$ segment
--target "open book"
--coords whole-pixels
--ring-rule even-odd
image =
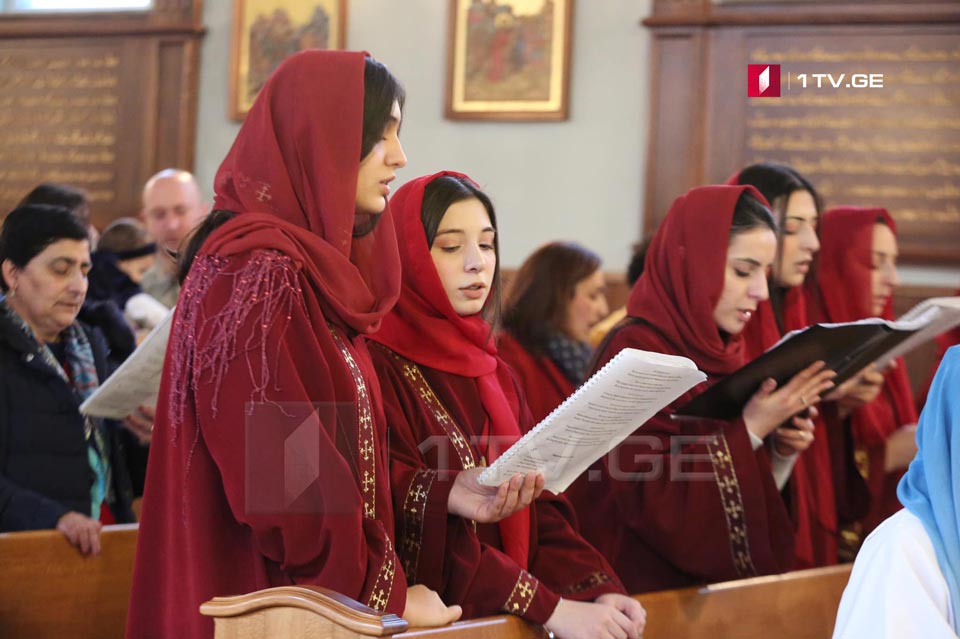
[[[897,320],[902,322],[907,321],[922,320],[926,322],[925,326],[893,349],[884,354],[875,362],[878,367],[884,367],[896,358],[900,357],[926,342],[936,337],[960,324],[960,297],[940,297],[926,299],[915,306]]]
[[[546,479],[545,489],[557,493],[562,492],[596,460],[612,449],[659,411],[695,385],[706,380],[706,376],[687,358],[626,348],[619,353],[589,379],[539,424],[501,455],[479,478],[480,483],[490,486],[498,485],[518,473],[541,471]]]
[[[115,419],[122,419],[133,412],[141,405],[154,405],[157,399],[166,349],[174,313],[172,308],[164,318],[147,336],[134,352],[121,365],[80,407],[80,412],[85,415]]]
[[[926,299],[895,321],[872,318],[850,323],[818,324],[788,334],[779,342],[762,355],[723,379],[676,411],[675,417],[704,417],[730,420],[736,418],[764,380],[772,376],[780,387],[806,367],[819,360],[826,362],[827,367],[837,373],[834,383],[838,385],[851,378],[871,363],[883,366],[925,342],[960,323],[960,297]]]

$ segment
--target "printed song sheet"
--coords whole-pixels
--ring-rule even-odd
[[[658,412],[692,387],[706,380],[706,375],[697,369],[694,363],[686,358],[625,348],[539,424],[496,460],[479,478],[484,485],[498,485],[518,473],[541,470],[546,480],[545,489],[559,494],[596,460],[608,452]]]
[[[166,348],[175,309],[171,309],[161,323],[155,327],[127,360],[80,406],[81,414],[114,419],[122,419],[133,412],[141,405],[153,405],[157,400]]]

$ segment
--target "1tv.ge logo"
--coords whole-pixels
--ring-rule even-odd
[[[805,89],[809,88],[833,90],[850,89],[884,89],[884,73],[807,73],[795,74],[798,89]],[[780,65],[772,64],[748,64],[748,98],[776,98],[781,96],[781,76]],[[790,89],[791,74],[787,74],[788,90]]]
[[[781,90],[780,79],[780,65],[752,64],[748,64],[748,97],[754,97],[767,98],[780,97]]]

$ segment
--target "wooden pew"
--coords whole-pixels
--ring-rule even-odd
[[[101,556],[84,559],[58,532],[50,531],[0,534],[0,638],[69,637],[73,639],[109,639],[122,637],[126,619],[137,533],[136,524],[104,527]],[[645,639],[709,639],[776,637],[780,639],[828,639],[832,630],[837,606],[851,569],[848,565],[637,596],[650,615]],[[349,639],[400,634],[405,638],[458,639],[536,639],[546,636],[542,629],[507,615],[453,624],[445,628],[408,630],[405,622],[393,615],[381,615],[339,594],[319,588],[287,587],[271,589],[238,597],[218,598],[201,606],[202,613],[215,618],[218,639],[256,639],[278,637]]]
[[[780,639],[827,639],[831,636],[838,604],[852,567],[845,565],[716,584],[704,587],[645,594],[637,597],[648,611],[648,623],[644,639],[754,639],[773,637]],[[201,606],[201,613],[215,618],[216,639],[314,638],[339,639],[394,635],[408,639],[535,639],[546,636],[544,631],[510,615],[457,623],[443,628],[407,630],[406,623],[394,615],[382,615],[345,597],[321,588],[285,587],[271,589],[236,597],[217,598]]]
[[[773,637],[780,639],[827,639],[831,637],[841,596],[849,578],[852,564],[814,569],[715,584],[701,588],[693,588],[645,594],[637,597],[648,611],[648,626],[644,635],[646,639],[676,638],[681,639],[765,639]]]
[[[50,530],[0,534],[0,637],[7,639],[61,637],[73,639],[121,639],[124,633],[133,568],[137,535],[137,524],[105,526],[101,536],[102,551],[98,557],[84,558],[59,532]]]

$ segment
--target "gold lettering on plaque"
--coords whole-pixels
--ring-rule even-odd
[[[0,203],[11,206],[40,181],[66,182],[85,188],[92,202],[108,203],[116,199],[117,154],[120,108],[120,56],[111,51],[98,52],[87,47],[54,46],[50,48],[16,49],[12,47],[0,51],[0,126],[5,130],[3,147],[0,151]]]

